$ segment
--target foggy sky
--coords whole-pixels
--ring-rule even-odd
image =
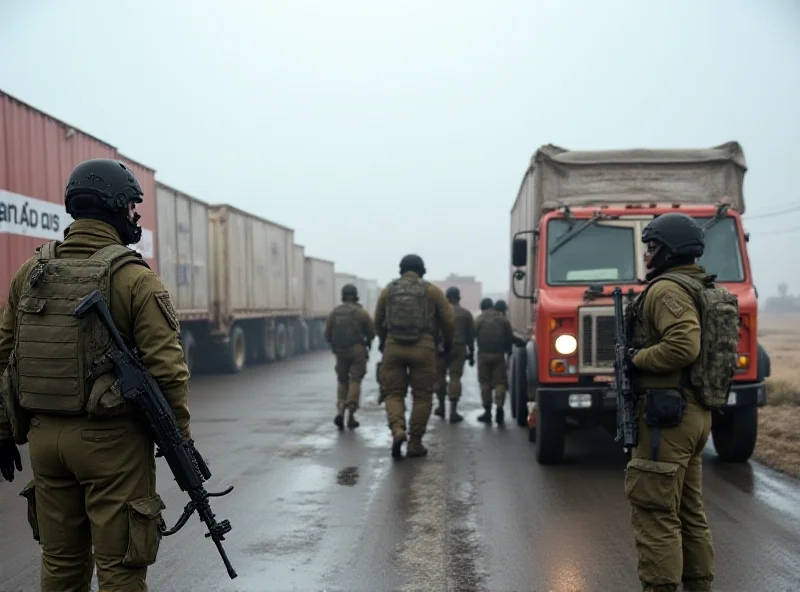
[[[477,275],[488,292],[508,289],[509,213],[530,157],[539,145],[551,143],[571,149],[639,147],[705,147],[736,139],[742,144],[749,169],[744,181],[748,215],[770,214],[799,202],[797,172],[800,161],[800,2],[793,0],[685,1],[436,1],[378,2],[374,0],[194,1],[0,0],[0,89],[117,147],[122,153],[157,170],[158,179],[209,203],[225,202],[296,229],[295,240],[306,247],[306,254],[334,260],[338,270],[385,282],[396,275],[401,256],[412,251],[424,256],[430,279],[442,278],[450,272]],[[800,234],[800,211],[788,215],[760,217],[749,223],[751,264],[763,299],[783,280],[800,293],[800,267],[784,265]]]

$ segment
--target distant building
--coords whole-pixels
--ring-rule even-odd
[[[461,295],[461,306],[474,313],[480,310],[480,301],[482,298],[482,282],[477,281],[474,276],[462,276],[452,273],[443,280],[431,280],[431,282],[445,291],[452,286],[459,288]]]

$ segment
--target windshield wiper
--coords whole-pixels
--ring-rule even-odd
[[[593,217],[584,222],[579,226],[574,228],[562,236],[552,248],[549,252],[551,255],[586,229],[595,224],[601,220],[615,219],[619,217],[600,213],[595,213]]]
[[[730,207],[730,204],[721,204],[718,208],[715,216],[708,221],[702,226],[704,231],[708,230],[717,224],[721,220],[726,217],[726,214]]]

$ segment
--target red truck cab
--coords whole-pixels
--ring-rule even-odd
[[[615,319],[611,292],[618,285],[626,296],[639,294],[645,286],[644,245],[641,241],[641,231],[654,216],[668,212],[685,212],[706,227],[706,250],[699,263],[716,276],[716,283],[738,296],[740,315],[740,346],[734,385],[725,408],[713,416],[712,439],[719,458],[729,461],[746,461],[752,454],[757,436],[757,409],[766,402],[765,378],[769,375],[769,356],[757,342],[757,292],[754,286],[747,249],[748,236],[744,231],[740,213],[728,205],[657,202],[645,203],[639,198],[626,204],[622,196],[616,204],[608,200],[600,204],[557,207],[541,214],[535,229],[520,228],[520,215],[512,226],[512,290],[516,298],[510,314],[517,341],[509,368],[510,401],[512,414],[520,426],[528,426],[539,463],[554,463],[562,461],[567,429],[603,426],[612,434],[616,433],[616,392],[613,384]],[[526,331],[518,330],[522,321],[530,328]]]

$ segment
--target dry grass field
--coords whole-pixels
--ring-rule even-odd
[[[755,454],[756,459],[776,469],[796,477],[800,477],[800,315],[782,315],[760,313],[759,318],[759,340],[770,356],[771,360],[771,375],[767,380],[767,405],[759,410],[759,431]]]

